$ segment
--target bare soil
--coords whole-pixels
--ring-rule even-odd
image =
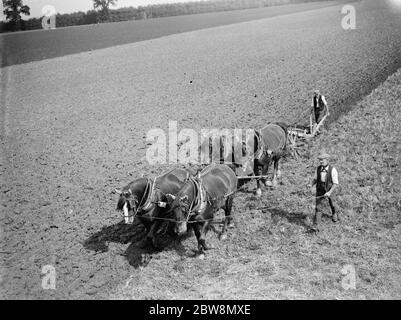
[[[169,35],[202,29],[260,19],[317,9],[337,4],[345,1],[320,1],[282,6],[199,14],[130,21],[59,28],[50,31],[36,30],[14,33],[0,34],[0,42],[2,49],[2,59],[0,59],[0,67],[8,66],[53,58],[86,51],[91,51],[104,48],[158,38]]]

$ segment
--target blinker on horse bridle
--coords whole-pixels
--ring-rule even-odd
[[[132,210],[133,213],[126,216],[124,212],[124,211],[120,214],[125,218],[129,218],[137,216],[138,210],[136,210],[138,201],[136,197],[134,197],[133,200],[126,199],[126,203],[128,202],[130,210],[128,212]]]
[[[131,209],[133,213],[128,215],[129,216],[125,216],[124,211],[122,214],[123,217],[126,218],[136,217],[141,210],[141,208],[144,202],[145,196],[147,196],[149,191],[150,181],[150,179],[147,179],[147,184],[144,192],[142,197],[140,201],[138,201],[137,197],[136,197],[132,195],[132,190],[130,189],[126,192],[124,194],[125,197],[133,196],[133,202],[134,204],[133,206],[131,201],[128,199],[127,200]],[[139,202],[139,206],[138,204]]]

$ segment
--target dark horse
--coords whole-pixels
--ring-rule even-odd
[[[257,187],[256,194],[261,195],[260,181],[264,182],[266,186],[272,187],[276,187],[277,183],[277,177],[279,173],[279,162],[281,158],[287,154],[287,145],[288,133],[287,126],[282,123],[271,123],[259,130],[253,130],[253,133],[247,137],[246,141],[236,136],[227,138],[223,135],[219,137],[219,148],[216,161],[222,164],[226,164],[239,175],[244,176],[249,176],[249,179],[241,179],[239,186],[250,180],[252,176],[266,176],[269,168],[273,162],[273,171],[272,182],[261,179],[257,179]],[[203,152],[209,156],[213,153],[211,139],[205,141],[201,147]],[[239,146],[241,153],[235,152],[234,145]],[[226,144],[227,140],[233,138],[232,143]],[[210,157],[206,159],[210,162]]]
[[[228,225],[231,224],[231,214],[233,199],[233,195],[237,187],[237,178],[232,169],[225,165],[221,164],[211,164],[200,172],[196,177],[191,177],[182,187],[176,195],[169,195],[172,209],[176,218],[176,233],[180,235],[186,232],[189,226],[193,228],[198,242],[198,252],[203,256],[204,251],[209,249],[205,242],[206,234],[210,226],[215,230],[213,224],[214,213],[223,208],[225,212],[225,219],[222,231],[220,232],[220,236],[224,236]]]
[[[170,209],[167,202],[166,194],[173,194],[177,193],[189,177],[189,173],[185,169],[175,168],[157,177],[153,180],[149,178],[140,178],[131,182],[121,190],[115,190],[120,196],[117,205],[117,210],[123,211],[125,224],[133,224],[136,216],[146,229],[146,240],[152,240],[154,246],[157,246],[155,242],[154,233],[162,224],[167,225],[165,220],[157,219],[158,218],[163,218]]]
[[[256,194],[261,195],[260,181],[264,182],[266,186],[277,187],[277,178],[279,170],[279,162],[281,158],[287,154],[287,141],[288,135],[287,126],[282,123],[272,123],[255,132],[254,145],[254,167],[253,171],[256,176],[260,176],[261,175],[266,176],[269,168],[273,162],[273,170],[272,181],[271,183],[265,179],[257,179],[257,189]]]

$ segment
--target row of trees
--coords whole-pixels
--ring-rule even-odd
[[[3,14],[5,15],[7,22],[8,20],[7,25],[8,29],[13,30],[19,30],[24,28],[24,22],[22,19],[21,14],[28,15],[30,15],[30,8],[22,3],[22,0],[3,0],[3,8],[4,6]]]
[[[79,12],[68,14],[56,14],[56,27],[91,24],[106,22],[112,22],[134,20],[181,15],[233,10],[271,6],[292,3],[310,2],[315,0],[215,0],[153,5],[116,9],[109,8],[117,4],[117,0],[93,0],[94,10],[90,10],[86,12]],[[3,0],[4,12],[8,21],[7,23],[1,23],[0,30],[4,31],[37,29],[42,28],[42,18],[33,18],[26,21],[21,19],[21,14],[29,15],[29,7],[24,5],[21,0]]]
[[[31,29],[36,29],[42,27],[42,18],[35,18],[24,21],[21,16],[24,15],[30,16],[30,7],[23,4],[22,0],[2,0],[4,9],[3,12],[6,18],[7,23],[1,22],[1,31],[11,31]],[[61,15],[56,15],[59,20],[59,26],[66,26],[84,24],[89,24],[101,22],[110,21],[110,6],[115,6],[118,0],[93,0],[93,5],[95,10],[91,10],[86,13],[81,12]]]
[[[110,5],[115,6],[117,2],[117,0],[93,0],[94,4],[94,9],[98,9],[98,19],[103,22],[104,21],[110,21]]]

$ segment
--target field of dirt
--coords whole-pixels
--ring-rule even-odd
[[[341,5],[174,35],[157,39],[8,67],[0,69],[6,90],[1,94],[1,213],[0,220],[1,298],[36,299],[267,299],[352,298],[363,299],[400,298],[400,216],[399,155],[401,76],[399,72],[382,86],[383,81],[401,67],[401,12],[383,2],[363,1],[354,3],[357,15],[357,29],[345,31],[341,26]],[[264,190],[262,197],[257,199],[251,192],[239,193],[234,202],[235,228],[230,231],[226,242],[219,241],[211,231],[206,240],[215,247],[201,260],[191,257],[197,243],[193,235],[172,244],[159,253],[139,248],[140,228],[124,226],[116,210],[117,196],[111,191],[142,175],[154,176],[170,168],[171,164],[149,166],[145,157],[148,146],[145,135],[152,128],[168,129],[168,121],[178,121],[179,128],[259,128],[268,122],[307,123],[310,94],[314,88],[320,88],[332,108],[329,130],[316,139],[305,157],[298,162],[288,159],[283,165],[282,184],[274,191]],[[313,212],[313,190],[306,187],[314,172],[315,156],[321,146],[326,146],[340,172],[339,203],[343,211],[341,223],[334,225],[328,218],[320,235],[309,234],[307,224]],[[355,290],[343,290],[341,269],[347,265],[354,266],[357,278]],[[53,265],[56,271],[56,290],[42,289],[42,266]]]
[[[37,30],[22,32],[0,34],[0,44],[2,48],[0,63],[1,67],[41,60],[87,51],[91,51],[104,48],[157,38],[174,34],[231,24],[283,15],[330,6],[344,1],[323,1],[271,7],[200,14],[130,21],[115,23],[109,23],[61,28],[49,31]]]

